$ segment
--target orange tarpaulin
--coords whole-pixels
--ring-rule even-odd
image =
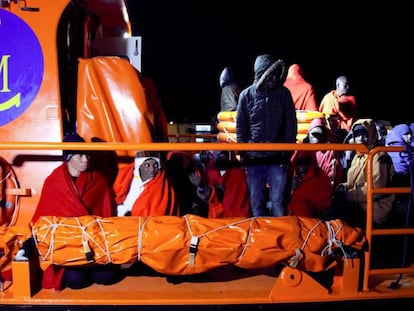
[[[152,143],[152,129],[154,125],[154,117],[153,112],[147,103],[144,90],[139,80],[137,71],[127,60],[112,56],[101,56],[87,59],[79,59],[78,74],[77,121],[78,133],[88,141],[95,137],[107,142]]]
[[[118,217],[102,218],[93,216],[71,217],[42,217],[33,225],[32,230],[41,259],[58,265],[69,266],[86,264],[85,243],[94,255],[95,263],[100,264],[112,263],[117,264],[133,263],[137,261],[141,261],[158,272],[171,275],[181,275],[201,273],[220,266],[231,264],[248,269],[267,268],[283,262],[304,270],[316,272],[326,270],[334,264],[333,251],[343,246],[350,246],[360,250],[366,241],[362,229],[351,227],[339,220],[325,222],[317,219],[292,216],[278,217],[230,218],[216,219],[204,218],[193,215],[187,215],[183,217],[171,216],[143,217]]]

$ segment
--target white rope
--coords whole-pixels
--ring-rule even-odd
[[[249,229],[247,233],[247,237],[246,242],[240,255],[237,259],[238,262],[241,259],[244,254],[249,243],[249,239],[251,234],[252,229],[252,220],[257,218],[259,217],[253,217],[239,220],[229,224],[204,232],[204,233],[197,236],[195,235],[194,234],[191,228],[191,224],[190,224],[186,214],[183,218],[185,219],[190,237],[191,235],[190,241],[193,240],[197,239],[198,242],[200,238],[201,238],[211,233],[223,230],[232,226],[236,226],[239,224],[249,221],[250,223]],[[194,259],[190,253],[190,261],[193,261]]]
[[[328,243],[326,247],[322,249],[321,253],[322,257],[326,251],[328,255],[332,255],[334,249],[339,248],[342,252],[344,258],[347,258],[347,254],[343,248],[343,243],[337,239],[337,234],[342,230],[342,226],[338,226],[338,225],[335,221],[334,223],[337,227],[337,232],[335,231],[331,222],[332,221],[328,221],[324,223],[327,227],[328,231]],[[344,262],[347,264],[347,261]]]
[[[9,178],[11,174],[11,171],[9,171],[5,176],[4,178],[0,180],[0,184],[1,184]]]
[[[302,258],[302,253],[300,249],[296,248],[295,249],[295,255],[293,256],[289,259],[290,263],[289,266],[296,268],[299,262]]]
[[[339,239],[338,241],[337,236],[342,229],[342,226],[340,226],[334,221],[326,221],[324,222],[327,228],[328,234],[327,240],[327,244],[322,250],[320,254],[322,256],[323,256],[327,253],[328,255],[332,255],[334,250],[338,248],[341,250],[344,257],[347,258],[347,254],[343,248],[343,244]],[[306,237],[302,245],[301,249],[305,249],[304,248],[308,241],[310,237],[312,232],[322,223],[322,220],[320,220],[311,228]],[[333,225],[336,225],[336,231],[334,230]],[[291,258],[295,258],[295,255],[294,257]]]
[[[322,221],[323,220],[319,220],[309,231],[301,247],[302,251],[303,250],[308,242],[309,239],[312,233],[319,225]]]
[[[32,229],[32,235],[34,238],[35,244],[37,245],[41,242],[45,242],[46,238],[50,236],[49,246],[45,254],[41,257],[43,261],[47,261],[47,259],[50,255],[49,261],[53,263],[54,246],[55,242],[55,236],[56,230],[60,227],[73,228],[81,230],[81,242],[85,241],[93,243],[107,257],[107,263],[113,262],[110,254],[109,243],[104,232],[104,229],[102,225],[103,220],[101,218],[97,218],[91,221],[83,226],[80,222],[79,218],[77,216],[76,219],[78,225],[72,225],[64,223],[68,218],[62,218],[59,223],[56,223],[56,216],[52,220],[47,217],[43,217],[42,220],[46,220],[49,224],[44,225],[36,230]],[[87,230],[88,226],[93,225],[91,224],[97,223],[100,228],[102,235],[104,237],[105,249],[100,245]],[[66,262],[71,262],[84,259],[81,256],[68,259],[66,259]],[[39,232],[43,232],[41,235],[42,237],[39,243],[37,237]]]
[[[226,135],[226,141],[229,142],[237,142],[237,140],[232,138],[232,137],[229,133],[229,132],[225,126],[224,128],[224,132]]]
[[[103,228],[102,223],[104,220],[100,218],[97,218],[91,221],[85,225],[83,227],[80,223],[79,218],[76,218],[79,225],[79,227],[82,231],[82,240],[83,242],[86,238],[86,242],[90,242],[94,244],[102,253],[106,255],[107,259],[106,263],[110,263],[113,261],[112,260],[109,248],[109,243],[106,237],[106,235]],[[91,234],[86,231],[87,227],[95,223],[97,223],[100,228],[101,234],[104,239],[105,249],[97,242]],[[108,223],[110,221],[104,221]]]
[[[43,226],[37,231],[44,230],[46,230],[46,232],[42,237],[41,242],[45,241],[46,236],[50,236],[49,246],[46,253],[43,257],[41,257],[43,261],[46,261],[48,256],[50,256],[50,261],[53,262],[53,251],[54,239],[55,233],[59,225],[60,224],[54,223],[52,223],[49,218],[44,218],[48,223],[49,221],[49,225]],[[36,238],[37,236],[36,231],[32,230],[32,234],[34,238],[36,245],[40,244],[39,243]],[[60,220],[64,222],[64,219]]]
[[[239,262],[243,257],[247,249],[250,244],[250,239],[252,231],[253,222],[252,220],[257,217],[251,217],[253,218],[249,218],[250,223],[249,225],[249,229],[247,233],[246,243],[245,244],[243,248],[241,253],[240,254],[237,258],[237,262]]]
[[[97,221],[99,225],[102,235],[103,236],[105,237],[104,244],[105,242],[105,250],[106,250],[105,254],[106,254],[108,259],[108,263],[112,262],[112,259],[110,253],[109,245],[109,241],[108,241],[104,232],[103,224],[102,226],[103,221],[100,217]],[[97,246],[100,247],[100,245],[96,243]],[[94,241],[95,243],[95,240]]]
[[[250,218],[242,219],[226,225],[207,231],[200,235],[197,236],[199,237],[203,237],[211,233],[222,230],[228,228],[232,226],[236,226],[237,225],[260,217],[252,217]],[[195,236],[194,235],[191,229],[191,226],[186,216],[186,215],[182,217],[185,219],[185,220],[189,231],[191,236]]]
[[[142,219],[142,217],[139,217],[138,227],[138,231],[137,250],[137,261],[141,261],[141,257],[142,243],[144,229],[147,223],[150,219],[152,217],[147,217],[143,225],[141,226],[140,226]]]

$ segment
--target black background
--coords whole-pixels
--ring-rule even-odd
[[[411,74],[413,53],[412,42],[413,17],[407,2],[387,1],[367,3],[362,1],[331,1],[320,3],[316,1],[270,1],[266,0],[244,1],[187,1],[183,0],[167,1],[128,0],[133,35],[142,36],[142,72],[153,78],[157,84],[168,120],[192,122],[207,122],[219,112],[220,90],[218,80],[221,70],[227,65],[233,66],[243,88],[251,83],[253,78],[253,64],[256,56],[265,53],[284,59],[288,63],[297,62],[303,66],[306,78],[314,87],[318,101],[335,86],[335,78],[343,74],[348,76],[359,106],[359,116],[388,120],[394,124],[413,121],[410,111],[413,103],[411,94],[413,79]]]

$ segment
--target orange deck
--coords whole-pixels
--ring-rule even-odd
[[[298,304],[312,302],[335,302],[351,300],[368,300],[413,299],[413,290],[414,274],[405,276],[401,282],[402,286],[397,290],[390,289],[389,285],[397,279],[397,275],[381,276],[372,281],[371,285],[375,285],[370,292],[361,292],[350,294],[328,293],[323,294],[324,289],[311,279],[302,281],[298,287],[294,286],[280,290],[277,286],[276,270],[260,271],[237,271],[231,267],[218,269],[202,275],[182,277],[168,277],[147,271],[139,272],[135,275],[126,277],[116,284],[106,286],[94,284],[85,289],[79,290],[65,289],[60,292],[52,290],[42,290],[30,297],[22,297],[16,296],[12,289],[0,294],[0,304],[13,305],[74,305],[130,305],[134,306],[141,305],[231,305],[248,304],[261,305]],[[308,298],[302,293],[309,292]]]

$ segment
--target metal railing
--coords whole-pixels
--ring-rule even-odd
[[[414,235],[414,228],[405,228],[373,229],[373,195],[379,193],[410,193],[410,187],[399,187],[373,188],[373,169],[372,164],[373,158],[376,153],[381,151],[394,152],[399,152],[405,150],[404,147],[377,147],[369,151],[365,145],[357,144],[318,144],[272,143],[236,143],[208,142],[198,143],[194,142],[178,143],[117,143],[97,142],[87,143],[37,142],[0,142],[0,157],[1,155],[1,150],[83,150],[106,151],[135,151],[139,150],[152,151],[189,151],[196,152],[206,150],[221,150],[244,151],[255,150],[259,151],[282,150],[286,151],[305,150],[335,150],[340,151],[353,150],[360,153],[368,153],[367,178],[367,207],[366,236],[368,245],[371,245],[373,236],[378,235]],[[371,259],[371,252],[369,249],[365,254],[365,260],[362,290],[369,291],[369,277],[373,275],[390,274],[399,274],[414,273],[414,267],[403,267],[380,269],[371,269],[370,261]],[[188,138],[192,139],[201,135],[189,135]]]
[[[400,152],[407,149],[404,147],[387,147],[381,146],[373,149],[368,153],[367,169],[366,173],[367,179],[367,205],[366,236],[369,247],[371,248],[373,236],[377,236],[381,235],[385,236],[394,235],[414,235],[414,228],[399,227],[397,228],[385,228],[377,229],[373,228],[373,198],[374,194],[405,193],[410,193],[410,187],[388,187],[374,188],[373,183],[373,159],[376,153],[383,151],[390,152]],[[363,288],[364,291],[369,291],[369,277],[373,275],[398,274],[403,274],[414,273],[414,266],[410,267],[404,267],[376,269],[371,269],[371,251],[367,251],[365,254],[365,258]]]

